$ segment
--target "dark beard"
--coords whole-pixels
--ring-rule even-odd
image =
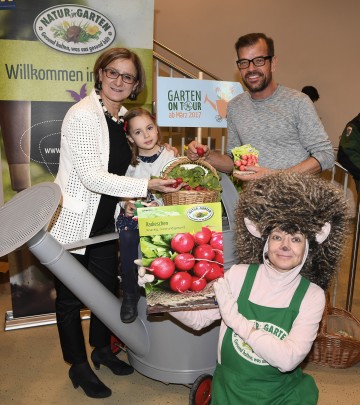
[[[261,72],[257,72],[260,78],[261,77],[263,80],[259,83],[261,84],[256,85],[255,87],[250,84],[248,84],[246,80],[247,78],[247,76],[252,75],[250,74],[254,72],[248,72],[245,76],[244,80],[243,81],[245,85],[250,92],[255,93],[260,92],[266,89],[270,83],[272,79],[272,77],[271,72],[269,76],[269,77],[266,78],[264,74]]]

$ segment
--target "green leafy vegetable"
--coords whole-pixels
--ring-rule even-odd
[[[207,190],[221,191],[222,188],[219,180],[215,174],[210,171],[205,170],[204,168],[198,165],[196,167],[190,168],[180,165],[173,168],[167,175],[168,178],[182,178],[184,184],[185,183],[193,189],[199,186]]]

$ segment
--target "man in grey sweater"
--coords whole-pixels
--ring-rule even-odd
[[[227,111],[228,133],[227,149],[225,155],[211,150],[195,141],[188,146],[188,157],[193,160],[198,159],[197,149],[200,145],[204,151],[204,158],[218,170],[229,173],[233,171],[234,166],[231,149],[245,144],[249,144],[259,151],[259,166],[247,166],[245,172],[235,171],[234,176],[242,180],[253,180],[280,169],[289,169],[298,172],[318,173],[333,167],[335,159],[332,145],[311,100],[303,93],[283,86],[276,83],[272,75],[275,70],[277,61],[274,51],[273,40],[262,33],[252,33],[240,37],[235,45],[238,57],[237,64],[244,84],[249,90],[237,96],[229,102]]]

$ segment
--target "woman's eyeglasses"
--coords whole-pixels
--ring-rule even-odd
[[[116,70],[111,68],[104,68],[106,69],[102,69],[105,73],[108,78],[113,79],[117,79],[120,75],[123,82],[129,84],[134,84],[137,80],[137,78],[129,74],[125,73],[124,74],[120,73]]]

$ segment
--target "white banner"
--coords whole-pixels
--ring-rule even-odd
[[[237,95],[243,92],[241,84],[237,82],[232,82],[209,80],[202,80],[175,78],[157,77],[157,122],[159,126],[182,127],[201,127],[224,128],[228,125],[226,119],[228,102]]]

